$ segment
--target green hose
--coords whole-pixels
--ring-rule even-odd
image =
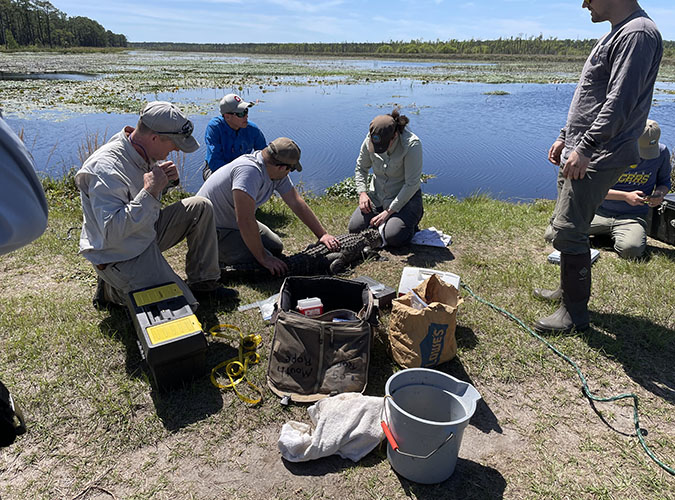
[[[521,320],[511,313],[476,295],[466,283],[462,282],[461,287],[465,289],[471,296],[480,302],[501,313],[517,323],[531,335],[543,343],[558,356],[571,365],[576,371],[582,383],[582,389],[584,394],[589,400],[597,402],[611,402],[623,399],[632,399],[635,431],[639,441],[642,447],[649,457],[663,469],[671,475],[675,475],[675,470],[658,459],[645,442],[644,437],[646,433],[640,426],[639,422],[638,403],[638,396],[633,393],[626,393],[606,398],[595,396],[589,389],[586,379],[577,364],[546,340],[531,329]]]

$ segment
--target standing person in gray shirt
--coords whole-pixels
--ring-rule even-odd
[[[558,181],[558,195],[551,223],[545,236],[561,254],[561,278],[562,304],[553,314],[537,321],[534,326],[539,333],[581,331],[589,327],[588,303],[591,289],[591,270],[589,236],[590,223],[609,190],[624,172],[626,164],[639,163],[638,140],[644,129],[651,105],[653,90],[663,52],[661,36],[655,24],[634,0],[584,0],[583,7],[589,9],[593,23],[610,21],[611,31],[598,40],[587,59],[569,109],[567,122],[548,152],[548,161],[560,166]]]

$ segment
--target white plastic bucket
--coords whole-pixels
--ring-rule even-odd
[[[435,484],[448,479],[454,472],[464,430],[475,411],[477,401],[482,397],[473,386],[439,371],[422,368],[410,368],[398,372],[391,376],[386,383],[382,425],[388,440],[387,456],[393,469],[406,479],[423,484]]]

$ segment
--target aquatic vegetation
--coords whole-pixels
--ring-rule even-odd
[[[335,58],[272,56],[238,56],[214,53],[193,53],[129,50],[117,52],[73,53],[31,52],[0,53],[0,65],[6,73],[82,73],[99,75],[97,79],[80,81],[64,80],[4,80],[0,78],[0,92],[3,97],[2,105],[6,113],[23,114],[36,110],[60,110],[80,113],[99,112],[137,112],[146,100],[162,95],[167,98],[174,92],[189,89],[217,89],[240,92],[255,87],[262,93],[272,92],[282,86],[330,86],[403,79],[410,79],[424,84],[432,82],[535,83],[574,83],[583,64],[579,58],[560,60],[511,58],[479,63],[467,60],[417,61],[413,60],[387,61],[353,58]],[[660,81],[675,81],[675,65],[665,61],[661,68]],[[182,103],[189,113],[209,113],[211,108],[202,103]]]

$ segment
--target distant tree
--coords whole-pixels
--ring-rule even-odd
[[[5,45],[7,49],[15,49],[19,48],[19,44],[17,42],[14,38],[11,31],[8,28],[5,33]]]
[[[44,47],[67,47],[78,46],[101,47],[126,47],[128,43],[125,36],[111,32],[92,19],[80,16],[71,18],[56,8],[47,0],[0,0],[0,44],[4,45],[6,49],[29,46]]]

